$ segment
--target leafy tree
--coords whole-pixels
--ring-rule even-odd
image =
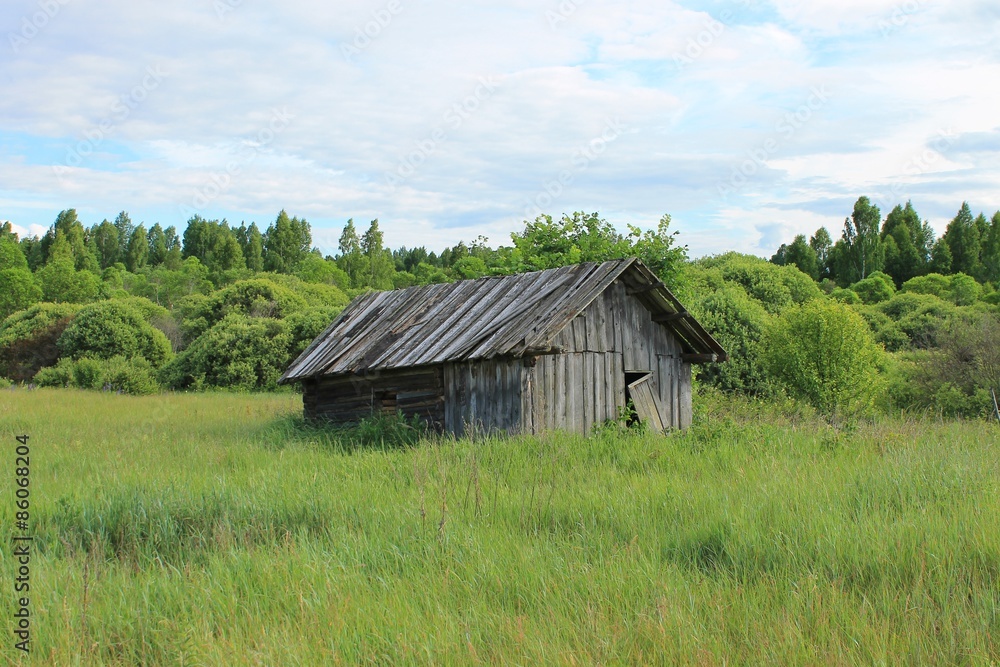
[[[263,238],[263,263],[265,270],[283,273],[292,273],[309,252],[312,244],[310,225],[306,220],[295,217],[290,218],[283,209],[278,215],[274,223],[268,227]]]
[[[862,196],[857,200],[851,217],[845,219],[844,229],[842,239],[844,246],[843,254],[844,266],[848,272],[846,278],[850,284],[867,277],[872,272],[882,270],[884,263],[884,249],[880,235],[880,212],[877,206],[872,204],[867,197]]]
[[[134,273],[146,265],[149,255],[149,245],[145,228],[140,224],[134,228],[131,238],[129,240],[125,259],[125,263],[128,271]]]
[[[979,279],[983,274],[983,268],[981,260],[982,252],[982,242],[980,229],[973,217],[967,202],[963,202],[961,209],[949,224],[943,238],[949,249],[952,257],[951,271],[956,273],[961,272]]]
[[[280,319],[305,308],[307,304],[303,297],[286,287],[262,277],[239,281],[215,292],[206,298],[182,302],[179,308],[182,314],[182,327],[186,340],[191,341],[229,314],[237,313],[251,317],[268,317]]]
[[[119,261],[120,257],[119,252],[120,247],[117,227],[107,220],[103,220],[101,223],[93,227],[90,232],[90,236],[94,245],[95,252],[100,268],[105,269]]]
[[[361,249],[365,262],[363,286],[378,290],[387,290],[392,289],[392,277],[395,271],[391,253],[383,247],[383,234],[379,228],[378,220],[374,219],[368,229],[362,237],[360,243]]]
[[[8,240],[16,244],[19,242],[18,235],[13,230],[11,221],[3,221],[0,225],[0,240]]]
[[[353,223],[353,219],[349,219],[346,224],[339,239],[339,248],[340,254],[336,261],[340,269],[348,275],[351,287],[360,287],[364,285],[365,259],[362,251],[360,238]]]
[[[100,292],[100,282],[98,277],[89,271],[77,271],[74,266],[72,252],[69,244],[59,231],[55,237],[50,249],[50,258],[45,265],[36,272],[35,277],[42,289],[44,301],[71,303],[85,303],[96,299]]]
[[[117,256],[119,261],[124,261],[127,255],[129,242],[132,237],[135,228],[127,211],[121,211],[116,217],[113,224],[118,233],[119,248]]]
[[[820,279],[830,278],[831,274],[829,264],[829,256],[833,243],[829,233],[825,227],[821,227],[816,232],[809,240],[809,244],[816,254],[819,274]]]
[[[306,282],[336,285],[342,289],[348,289],[350,285],[350,280],[346,273],[340,269],[335,261],[325,259],[317,253],[310,253],[300,264],[295,276]]]
[[[236,234],[229,227],[226,221],[207,220],[197,215],[190,220],[184,233],[183,246],[183,258],[195,257],[208,269],[211,277],[218,282],[224,273],[245,268],[245,261],[242,248]]]
[[[479,257],[471,256],[466,256],[453,264],[452,269],[458,279],[472,279],[482,277],[488,273],[488,268],[485,262]]]
[[[150,229],[147,234],[147,242],[149,250],[147,263],[154,268],[165,262],[169,251],[167,238],[165,232],[159,223],[155,223]]]
[[[933,231],[927,222],[922,222],[910,202],[904,207],[897,205],[888,215],[882,229],[882,237],[886,251],[885,264],[886,272],[891,275],[897,286],[912,278],[926,273],[929,269],[928,265],[934,238]]]
[[[88,270],[99,272],[100,268],[97,259],[87,247],[86,232],[78,218],[75,209],[67,209],[58,214],[56,220],[41,240],[41,249],[47,263],[52,259],[56,239],[60,237],[64,240],[69,250],[69,255],[76,270]]]
[[[879,369],[883,361],[884,352],[875,342],[871,331],[863,318],[848,306],[830,300],[813,300],[799,307],[790,309],[776,319],[766,333],[763,345],[765,363],[771,375],[792,395],[807,401],[832,420],[843,414],[851,415],[868,410],[873,404],[880,386]]]
[[[983,246],[983,255],[984,275],[985,279],[994,283],[1000,283],[1000,211],[997,211],[992,218],[988,234],[986,236],[986,240]]]
[[[246,267],[253,273],[257,273],[263,271],[263,237],[254,221],[247,227],[244,222],[235,232],[238,243],[239,242],[246,263]]]
[[[42,293],[30,271],[26,267],[20,268],[0,268],[0,319],[4,318],[13,313],[24,309],[41,300]],[[0,244],[7,243],[5,239]],[[15,244],[9,244],[16,248]]]
[[[659,221],[656,230],[643,231],[632,225],[628,225],[629,235],[626,243],[611,243],[611,237],[607,238],[608,243],[604,246],[605,256],[599,258],[595,257],[588,261],[602,261],[627,257],[633,254],[639,258],[662,280],[669,285],[677,285],[681,272],[681,268],[687,259],[687,247],[676,245],[677,232],[669,232],[670,215],[663,215]]]
[[[0,270],[9,269],[18,269],[29,270],[28,262],[19,244],[9,236],[7,237],[0,237]]]
[[[797,267],[801,271],[815,280],[819,280],[819,261],[815,250],[808,244],[804,235],[797,235],[792,244],[788,246],[785,259],[787,265],[792,265]]]

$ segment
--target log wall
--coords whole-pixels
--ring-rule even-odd
[[[443,370],[441,366],[436,366],[375,373],[363,376],[343,375],[322,378],[317,380],[308,380],[303,383],[303,404],[306,419],[331,421],[337,423],[353,423],[376,414],[394,414],[398,411],[408,418],[417,415],[424,419],[435,429],[443,428],[445,413]]]

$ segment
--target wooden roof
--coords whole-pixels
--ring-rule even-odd
[[[322,375],[334,375],[500,357],[516,357],[547,353],[555,336],[618,278],[651,313],[655,321],[670,329],[681,342],[688,361],[695,363],[727,360],[727,353],[696,321],[657,277],[637,258],[600,263],[586,263],[530,273],[485,278],[366,294],[354,299],[340,315],[287,369],[280,381],[284,383]]]

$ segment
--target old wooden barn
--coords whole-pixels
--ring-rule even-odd
[[[649,269],[636,258],[594,264],[588,263],[530,273],[371,293],[359,297],[290,365],[280,382],[302,382],[305,416],[310,419],[352,422],[379,412],[421,416],[439,430],[461,435],[472,429],[530,433],[556,429],[584,433],[605,420],[617,418],[630,398],[638,416],[657,429],[687,427],[691,421],[691,364],[724,361],[727,354]]]

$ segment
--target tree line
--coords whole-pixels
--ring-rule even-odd
[[[126,213],[85,228],[72,208],[61,212],[42,238],[18,238],[7,224],[0,228],[0,319],[0,382],[149,393],[163,389],[194,390],[214,387],[243,390],[272,390],[284,369],[359,293],[637,256],[652,269],[731,355],[729,361],[695,368],[700,387],[764,398],[795,397],[836,418],[875,409],[930,410],[943,415],[981,416],[990,410],[989,387],[1000,387],[1000,291],[996,290],[998,214],[991,221],[963,206],[939,240],[910,204],[895,207],[883,222],[879,209],[862,196],[845,222],[842,238],[834,245],[826,229],[782,247],[771,261],[734,252],[691,260],[665,214],[653,230],[630,225],[622,232],[595,213],[577,212],[557,218],[542,214],[511,235],[511,244],[491,248],[483,237],[434,252],[424,247],[388,249],[377,219],[363,230],[348,219],[333,257],[314,248],[309,222],[281,211],[266,228],[193,216],[181,234],[173,227],[134,225]]]
[[[807,241],[805,235],[799,235],[789,244],[782,244],[770,260],[777,265],[794,265],[817,281],[830,281],[843,288],[864,280],[877,272],[889,275],[897,288],[911,279],[932,274],[944,275],[965,274],[980,283],[1000,283],[1000,210],[989,219],[982,213],[974,217],[968,203],[964,202],[940,238],[936,238],[929,223],[921,219],[911,202],[897,206],[882,220],[879,208],[862,195],[855,204],[852,214],[846,218],[840,239],[834,244],[827,229],[823,226]]]

